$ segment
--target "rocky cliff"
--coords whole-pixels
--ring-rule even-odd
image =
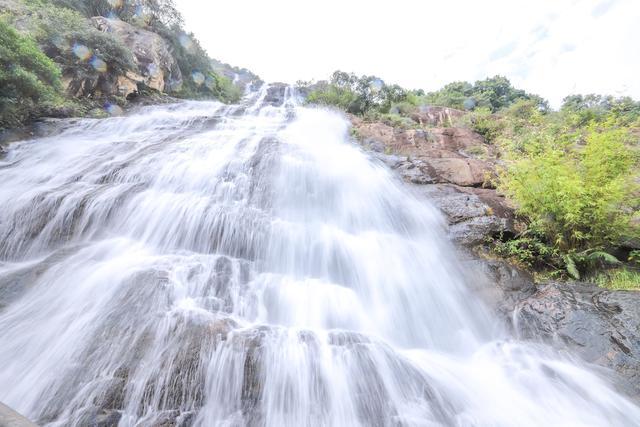
[[[431,199],[445,214],[451,226],[450,233],[455,241],[468,245],[480,245],[486,238],[503,233],[514,233],[514,208],[493,186],[492,181],[499,158],[499,153],[493,145],[487,143],[483,137],[469,129],[452,125],[453,119],[461,117],[464,113],[458,110],[441,107],[424,107],[413,114],[413,120],[422,125],[418,128],[403,129],[380,121],[367,121],[355,116],[350,116],[356,140],[374,153],[376,157],[398,172],[403,179],[414,187],[415,191]]]
[[[455,120],[463,115],[462,111],[441,107],[423,107],[411,117],[421,127],[408,129],[380,121],[369,121],[350,115],[354,139],[375,157],[396,171],[418,197],[424,197],[437,206],[447,218],[449,234],[469,255],[468,261],[485,272],[491,283],[487,284],[478,283],[478,292],[489,300],[517,335],[525,339],[549,341],[557,348],[566,349],[582,357],[584,361],[615,371],[619,389],[640,401],[640,293],[632,291],[609,291],[590,284],[575,282],[561,282],[535,283],[532,276],[503,260],[487,259],[476,254],[488,237],[516,233],[514,207],[493,187],[491,178],[500,162],[499,151],[480,135],[467,128],[454,126]]]

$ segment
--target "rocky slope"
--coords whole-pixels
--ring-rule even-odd
[[[44,104],[34,103],[24,106],[30,98],[24,94],[13,94],[0,90],[0,99],[7,105],[21,105],[22,110],[12,115],[0,109],[0,130],[17,127],[45,117],[71,117],[80,116],[101,117],[120,114],[133,99],[147,103],[163,102],[165,98],[218,99],[224,102],[237,102],[247,85],[261,83],[259,77],[247,70],[231,66],[209,57],[192,34],[186,33],[182,27],[178,11],[174,9],[173,24],[164,22],[162,18],[142,14],[154,12],[146,9],[133,16],[115,13],[133,6],[133,2],[111,2],[113,10],[103,16],[91,16],[92,6],[83,7],[81,2],[70,3],[54,0],[43,0],[39,3],[28,0],[0,0],[0,13],[7,26],[37,43],[37,49],[52,61],[52,67],[59,70],[60,84],[51,84],[56,96],[47,98]],[[172,13],[154,3],[157,13]],[[23,66],[30,72],[28,60]]]
[[[374,152],[376,157],[398,172],[405,181],[413,186],[415,191],[427,197],[441,209],[449,221],[451,237],[459,243],[472,246],[482,243],[486,238],[503,233],[514,233],[514,211],[508,201],[494,189],[491,183],[498,160],[498,151],[491,145],[486,143],[483,137],[469,129],[452,126],[453,119],[464,115],[462,111],[441,107],[425,107],[413,115],[413,120],[422,124],[421,129],[402,129],[380,122],[367,122],[355,116],[350,116],[355,137],[366,148]]]
[[[498,151],[480,135],[468,129],[454,126],[455,120],[463,115],[461,111],[440,107],[424,107],[411,118],[421,124],[420,129],[404,129],[377,121],[366,121],[354,116],[350,116],[356,141],[377,158],[396,171],[418,197],[426,198],[440,209],[448,221],[450,237],[468,253],[468,262],[483,270],[491,283],[477,283],[478,292],[491,302],[498,312],[521,338],[552,342],[556,348],[564,348],[580,356],[587,362],[614,370],[618,375],[618,384],[622,391],[640,401],[640,293],[632,291],[609,291],[589,284],[574,282],[536,284],[531,276],[502,260],[488,260],[475,254],[486,238],[515,233],[514,208],[490,183],[500,161]]]

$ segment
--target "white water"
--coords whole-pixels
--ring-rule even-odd
[[[605,381],[569,360],[560,360],[549,348],[510,340],[465,281],[457,257],[442,233],[442,220],[436,210],[406,194],[390,173],[349,142],[347,122],[336,113],[296,106],[290,92],[284,107],[261,106],[264,90],[235,108],[205,101],[147,108],[134,116],[80,122],[58,136],[13,144],[0,169],[0,400],[40,423],[58,426],[121,425],[276,426],[638,426],[640,410],[615,392]]]

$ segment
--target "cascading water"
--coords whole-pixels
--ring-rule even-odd
[[[81,120],[57,136],[14,143],[0,165],[0,400],[41,423],[53,426],[123,425],[276,426],[631,426],[640,423],[640,409],[620,395],[596,375],[542,346],[511,340],[476,295],[467,286],[455,253],[443,235],[441,218],[435,210],[406,193],[389,172],[348,141],[348,123],[337,113],[297,106],[290,90],[282,107],[264,105],[265,88],[236,107],[201,101],[147,108],[134,115],[103,120]]]

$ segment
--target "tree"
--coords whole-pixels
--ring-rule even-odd
[[[539,96],[527,93],[523,90],[514,88],[511,83],[506,77],[500,76],[493,77],[477,81],[473,84],[466,82],[455,82],[448,84],[441,89],[437,91],[427,94],[426,101],[431,104],[445,106],[460,109],[472,110],[478,107],[483,108],[488,108],[492,113],[507,107],[520,100],[532,100],[536,102],[540,110],[549,110],[548,102]]]

